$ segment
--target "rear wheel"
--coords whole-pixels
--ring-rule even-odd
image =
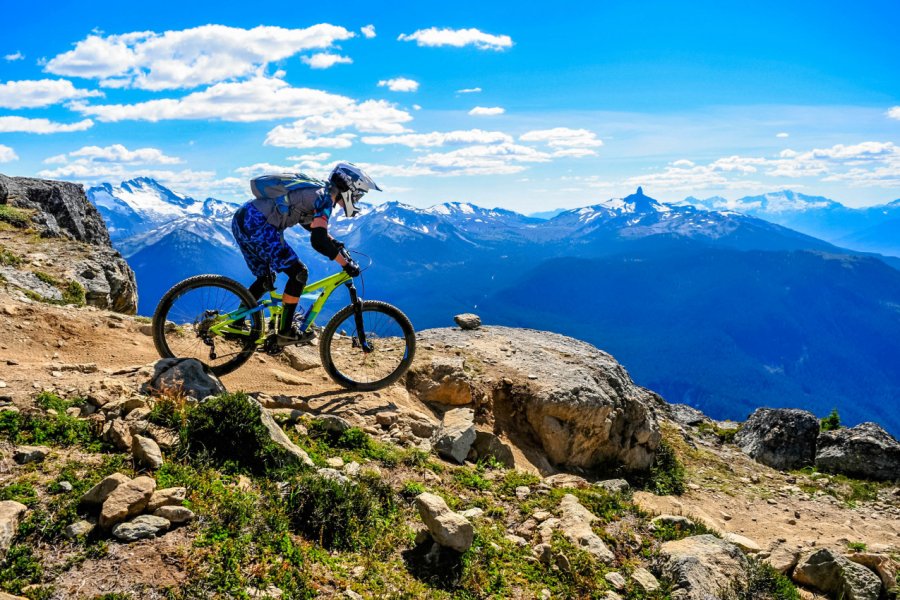
[[[226,315],[242,306],[255,306],[256,302],[248,290],[241,284],[227,277],[216,275],[199,275],[187,279],[173,286],[162,298],[155,312],[152,324],[154,343],[159,354],[164,358],[194,358],[207,365],[214,374],[218,376],[230,373],[242,365],[252,356],[263,328],[261,310],[247,317],[243,332],[239,334],[218,335],[211,332],[210,327],[227,319]]]
[[[329,376],[342,387],[358,391],[369,391],[381,389],[397,381],[408,369],[414,357],[415,349],[415,334],[409,319],[397,308],[387,303],[375,301],[361,301],[361,315],[362,329],[365,333],[365,348],[361,345],[354,304],[340,310],[328,323],[322,333],[319,345],[322,364]]]

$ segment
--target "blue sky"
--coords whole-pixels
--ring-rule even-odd
[[[8,3],[3,12],[16,27],[5,30],[0,47],[0,172],[96,183],[149,173],[178,191],[201,197],[242,198],[248,194],[247,178],[266,170],[291,167],[322,176],[336,159],[364,163],[386,191],[372,200],[398,200],[422,207],[444,201],[467,201],[526,212],[583,205],[630,193],[638,184],[659,200],[676,201],[689,195],[737,197],[786,188],[831,197],[855,207],[900,199],[900,42],[896,33],[900,7],[896,2],[865,2],[853,7],[840,2],[669,3],[556,2],[552,3],[400,2],[285,3],[154,2],[152,12],[123,9],[121,2]]]

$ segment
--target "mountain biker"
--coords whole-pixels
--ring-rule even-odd
[[[318,252],[339,264],[348,275],[355,278],[360,272],[359,265],[343,250],[344,245],[329,235],[327,227],[335,204],[343,208],[345,214],[349,219],[359,214],[358,202],[369,189],[381,190],[363,170],[351,163],[341,162],[334,167],[327,181],[293,190],[280,199],[258,197],[244,204],[235,214],[232,220],[232,232],[249,268],[257,278],[248,289],[257,301],[266,291],[273,290],[276,272],[285,273],[288,277],[283,296],[283,313],[276,341],[279,347],[301,342],[306,338],[293,321],[300,296],[307,282],[308,269],[284,239],[284,230],[297,224],[310,232],[310,244]]]

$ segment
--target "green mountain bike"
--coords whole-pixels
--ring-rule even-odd
[[[194,358],[207,365],[214,374],[223,375],[240,368],[255,352],[278,353],[283,349],[275,344],[275,333],[279,330],[282,313],[282,295],[272,291],[257,303],[245,286],[227,277],[209,274],[191,277],[176,284],[161,298],[153,317],[152,328],[155,347],[162,358]],[[327,374],[338,384],[350,390],[367,391],[381,389],[397,381],[409,368],[415,354],[415,333],[409,319],[397,308],[387,303],[360,299],[352,278],[342,271],[305,286],[300,306],[312,302],[301,316],[294,317],[303,332],[314,338],[316,318],[334,291],[344,285],[350,294],[350,304],[337,311],[318,335],[320,359]]]

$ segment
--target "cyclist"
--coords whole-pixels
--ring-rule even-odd
[[[342,243],[330,236],[327,229],[334,205],[341,206],[349,219],[359,212],[358,202],[369,189],[381,190],[363,170],[352,163],[337,163],[324,184],[307,186],[291,191],[281,199],[257,198],[246,203],[236,212],[232,220],[232,231],[248,266],[256,279],[248,289],[257,301],[267,291],[274,289],[276,272],[285,273],[288,277],[283,296],[283,311],[280,329],[277,333],[276,342],[279,346],[295,344],[306,339],[292,321],[299,301],[308,278],[308,269],[284,239],[284,230],[297,224],[310,232],[310,241],[313,248],[331,260],[335,260],[351,278],[359,275],[359,265],[344,252]]]

